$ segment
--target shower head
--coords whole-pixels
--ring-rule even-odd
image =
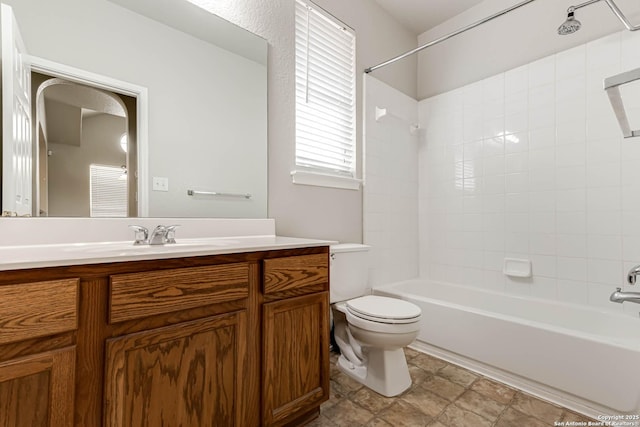
[[[581,22],[574,18],[574,13],[575,9],[572,7],[568,9],[568,13],[566,21],[559,26],[557,31],[559,35],[567,35],[572,34],[579,30],[581,26]]]
[[[574,12],[578,9],[603,1],[607,4],[609,8],[619,20],[620,20],[627,30],[632,31],[640,30],[640,25],[635,26],[631,24],[623,13],[616,4],[614,0],[588,0],[583,3],[572,6],[567,10],[567,20],[561,25],[559,27],[557,31],[559,35],[565,35],[572,34],[579,30],[582,24],[574,16]]]

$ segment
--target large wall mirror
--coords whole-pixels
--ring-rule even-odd
[[[267,214],[267,41],[214,15],[185,0],[1,0],[11,8],[2,8],[2,45],[11,40],[11,49],[3,50],[2,203],[4,215],[93,217],[110,216],[265,218]],[[4,70],[11,63],[12,72]],[[14,20],[7,16],[11,9]]]

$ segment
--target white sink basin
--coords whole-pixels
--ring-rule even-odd
[[[237,243],[237,240],[214,238],[208,239],[184,239],[172,244],[158,245],[137,245],[127,242],[115,242],[97,243],[79,244],[71,245],[63,250],[66,252],[81,252],[98,255],[119,256],[135,255],[151,253],[162,253],[186,251],[196,251],[229,246]]]

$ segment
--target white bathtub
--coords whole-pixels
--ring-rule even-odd
[[[421,328],[416,347],[462,364],[471,369],[506,382],[594,417],[624,414],[640,414],[640,319],[589,309],[574,305],[500,294],[461,286],[415,279],[375,288],[373,293],[409,300],[422,308]]]

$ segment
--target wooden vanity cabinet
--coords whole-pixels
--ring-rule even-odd
[[[263,286],[264,297],[263,314],[264,348],[262,393],[263,397],[263,420],[265,426],[299,425],[306,419],[315,417],[320,404],[329,398],[329,304],[328,259],[327,254],[284,257],[265,260]]]
[[[204,427],[227,426],[243,426],[239,403],[242,398],[242,368],[246,355],[244,344],[246,337],[246,311],[238,312],[191,321],[152,330],[125,335],[107,340],[106,349],[105,393],[105,418],[107,426],[200,426]]]
[[[0,273],[0,426],[184,426],[198,427],[300,425],[316,416],[329,391],[328,338],[328,246],[250,253],[8,271]]]
[[[238,262],[213,265],[111,275],[109,291],[109,321],[114,324],[210,306],[217,306],[219,314],[112,337],[106,340],[105,354],[104,409],[105,424],[109,426],[198,426],[207,427],[244,425],[243,407],[239,404],[244,396],[242,370],[246,363],[247,309],[238,310],[234,304],[225,308],[224,303],[237,302],[245,306],[249,293],[249,262]]]
[[[76,346],[72,344],[74,332],[77,328],[77,303],[78,279],[36,282],[26,278],[25,282],[0,287],[0,426],[52,426],[73,426]]]

